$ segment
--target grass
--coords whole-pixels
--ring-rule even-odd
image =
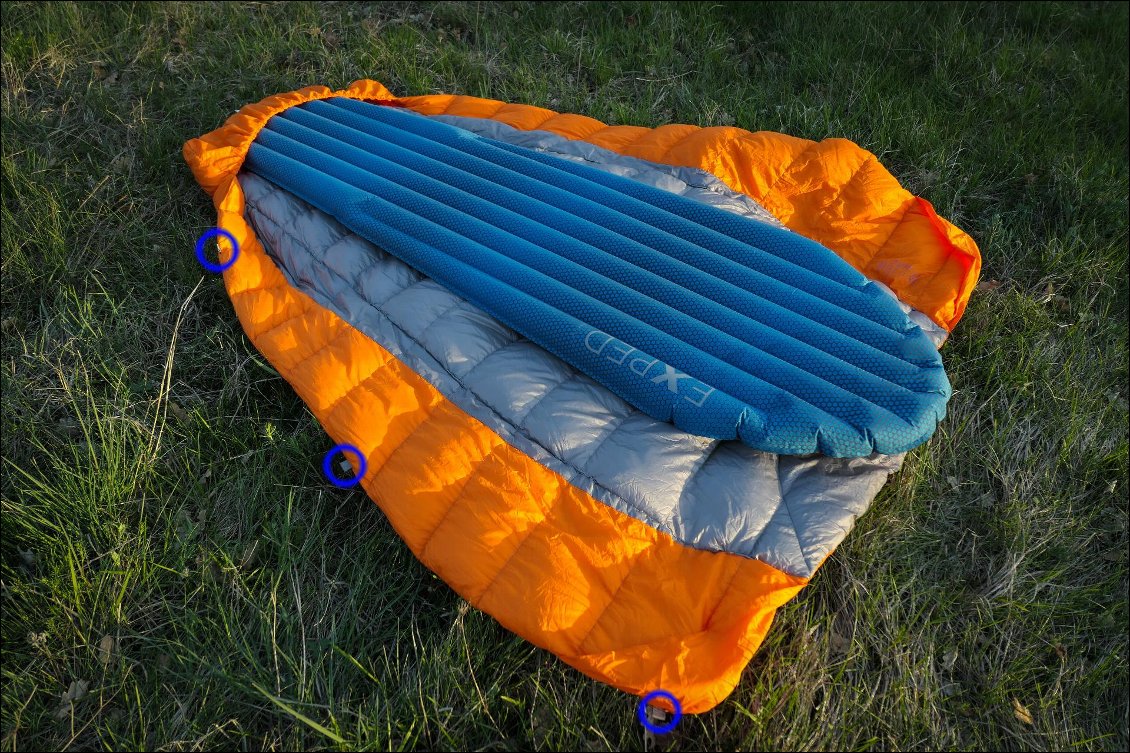
[[[559,4],[4,4],[2,30],[2,592],[2,749],[373,748],[618,749],[642,746],[632,699],[587,679],[472,609],[417,563],[366,497],[324,484],[318,463],[329,441],[296,396],[246,341],[218,279],[200,276],[193,241],[216,217],[178,155],[184,140],[215,128],[240,105],[304,85],[377,78],[399,93],[456,92],[540,105],[620,123],[733,124],[811,138],[848,137],[877,154],[899,179],[978,239],[986,261],[982,284],[944,354],[955,390],[949,417],[929,444],[917,450],[808,589],[782,611],[735,693],[712,713],[683,719],[667,746],[692,749],[1127,749],[1128,735],[1127,307],[1128,13],[1126,4]]]

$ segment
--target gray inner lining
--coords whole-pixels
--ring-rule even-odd
[[[595,498],[666,533],[687,546],[757,558],[790,574],[809,577],[852,527],[890,475],[900,467],[904,455],[841,459],[818,456],[780,456],[759,452],[738,442],[706,439],[650,418],[584,375],[297,197],[246,171],[238,176],[247,200],[247,215],[264,247],[295,286],[375,340],[459,406],[516,447]],[[689,168],[653,164],[548,133],[520,131],[490,120],[437,116],[439,120],[495,138],[594,166],[765,222],[781,224],[748,196],[736,193],[711,174]],[[939,344],[946,333],[919,313],[911,317]]]

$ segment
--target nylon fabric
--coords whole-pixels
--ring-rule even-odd
[[[379,82],[364,80],[336,92],[321,86],[275,95],[244,107],[220,128],[185,143],[184,158],[217,210],[216,224],[237,238],[241,257],[222,275],[236,314],[250,341],[292,386],[334,442],[354,443],[367,458],[370,471],[361,483],[415,555],[462,596],[506,627],[599,681],[639,696],[661,687],[677,695],[687,713],[707,712],[730,693],[767,633],[774,613],[808,582],[750,557],[692,547],[596,498],[450,400],[427,379],[368,336],[293,285],[264,250],[248,220],[246,198],[237,175],[255,138],[273,116],[305,103],[337,96],[398,105],[422,114],[488,118],[527,132],[537,129],[662,164],[709,171],[729,187],[764,204],[792,230],[821,242],[947,330],[959,319],[975,283],[981,260],[972,239],[897,184],[872,155],[841,139],[811,142],[783,135],[726,128],[608,126],[592,118],[455,94],[396,97]],[[812,457],[805,461],[849,477],[862,461]],[[777,473],[786,494],[807,475]],[[788,509],[792,516],[817,513],[818,501],[811,510]],[[220,262],[230,259],[230,249],[222,246]]]

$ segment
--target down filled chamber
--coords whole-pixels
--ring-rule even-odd
[[[247,337],[298,394],[333,442],[354,446],[358,481],[416,557],[476,608],[594,679],[644,698],[664,689],[689,713],[708,711],[728,696],[768,631],[775,611],[805,586],[904,460],[900,451],[930,436],[949,392],[936,349],[960,318],[981,267],[974,240],[900,185],[872,154],[841,138],[812,142],[782,134],[673,124],[650,129],[464,95],[397,96],[368,79],[338,92],[320,86],[277,95],[244,107],[220,128],[184,144],[185,158],[217,209],[217,226],[239,245],[220,248],[226,290]]]

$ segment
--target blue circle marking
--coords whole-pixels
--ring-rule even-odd
[[[351,488],[361,481],[366,472],[367,464],[365,457],[356,446],[348,444],[337,444],[325,456],[323,462],[323,471],[332,484],[340,488]],[[352,479],[340,479],[333,473],[332,462],[334,455],[339,452],[344,453],[352,453],[358,459],[359,471]]]
[[[197,259],[206,270],[216,273],[221,273],[234,264],[240,254],[239,245],[234,236],[226,230],[219,228],[213,228],[201,235],[196,244],[195,250]],[[225,264],[214,264],[205,257],[205,245],[208,239],[220,236],[226,238],[230,243],[233,249],[231,257]]]
[[[669,733],[675,728],[682,716],[681,706],[677,698],[671,693],[661,689],[650,692],[641,699],[638,708],[638,717],[643,726],[654,734],[661,735]],[[661,725],[652,724],[647,717],[647,708],[651,700],[660,697],[669,700],[673,708],[672,718],[667,724]]]

